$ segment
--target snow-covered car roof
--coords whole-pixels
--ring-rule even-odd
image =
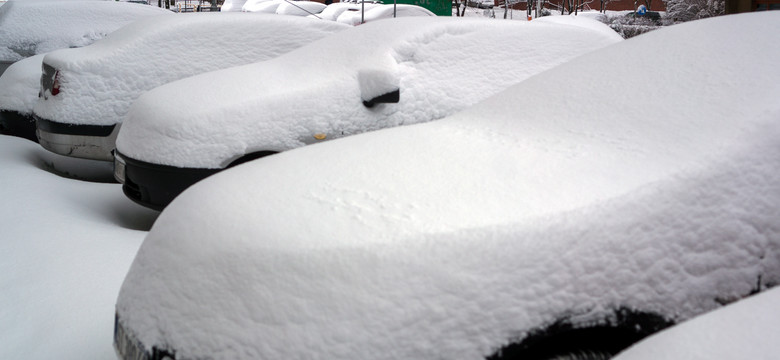
[[[269,61],[204,74],[161,86],[141,96],[131,107],[117,141],[118,150],[131,158],[151,163],[184,167],[220,168],[246,153],[256,151],[283,151],[317,141],[313,135],[322,134],[331,139],[386,127],[423,122],[443,118],[515,83],[587,52],[621,41],[620,37],[605,25],[602,32],[556,24],[428,17],[413,17],[376,22],[345,30]],[[218,87],[212,101],[193,104],[184,108],[172,105],[181,92]],[[396,104],[379,104],[371,108],[361,105],[366,101],[400,87],[400,101]],[[217,128],[211,120],[217,118],[226,120]],[[502,41],[488,40],[499,35]]]
[[[362,16],[362,21],[365,22],[375,21],[380,19],[393,18],[394,11],[397,18],[398,17],[423,16],[436,16],[434,13],[420,6],[407,4],[399,4],[395,5],[389,4],[372,4],[370,8],[366,8],[365,12]],[[350,25],[357,25],[361,24],[361,12],[344,12],[337,19],[338,22],[344,23]],[[359,6],[361,5],[353,4]]]
[[[316,15],[321,19],[332,21],[336,21],[339,16],[343,13],[350,10],[354,11],[358,11],[361,9],[360,4],[341,2],[337,2],[328,5],[322,12]],[[367,4],[369,9],[372,4],[371,4]]]
[[[284,1],[278,6],[276,10],[276,14],[282,15],[305,16],[316,14],[320,12],[327,7],[325,4],[313,1],[307,1],[299,0],[297,1]]]
[[[225,0],[223,4],[220,9],[221,12],[238,12],[242,11],[243,7],[243,5],[248,1],[246,0]]]
[[[41,118],[70,124],[110,125],[121,122],[132,102],[145,91],[174,80],[210,71],[269,59],[348,27],[330,22],[263,14],[243,13],[198,13],[178,16],[145,19],[129,25],[113,33],[110,37],[88,47],[59,50],[46,55],[43,62],[59,70],[60,94],[36,103],[34,113]],[[189,89],[177,95],[175,107],[188,107],[197,102],[212,103],[220,91],[216,88],[209,87],[200,90]]]
[[[617,356],[613,360],[675,360],[679,359],[700,360],[758,359],[774,359],[780,351],[780,344],[777,340],[777,335],[780,331],[780,288],[775,288],[745,299],[660,332],[636,344]]]
[[[135,336],[147,351],[153,347],[176,351],[177,358],[482,359],[565,317],[576,327],[621,320],[625,311],[654,313],[672,321],[680,321],[780,282],[780,122],[780,72],[775,71],[780,48],[770,46],[780,29],[780,12],[764,12],[720,17],[671,26],[592,52],[520,83],[460,113],[440,121],[374,132],[269,156],[214,175],[189,188],[161,213],[138,253],[119,294],[117,309],[120,328]]]
[[[173,14],[169,11],[155,7],[123,2],[107,1],[15,1],[11,0],[0,8],[0,60],[19,60],[25,57],[48,52],[56,49],[85,46],[115,30],[135,20],[143,17]]]

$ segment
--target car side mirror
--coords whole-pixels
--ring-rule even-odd
[[[358,81],[361,94],[361,99],[364,106],[370,108],[379,103],[398,103],[400,100],[400,80],[398,76],[395,72],[384,70],[362,70],[358,72]]]

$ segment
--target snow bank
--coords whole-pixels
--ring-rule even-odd
[[[427,17],[375,22],[346,30],[269,61],[200,75],[162,86],[142,95],[131,107],[117,141],[119,151],[130,157],[147,162],[184,167],[220,168],[247,152],[264,150],[283,151],[314,142],[313,134],[325,134],[331,139],[378,129],[439,119],[469,106],[510,85],[592,50],[621,41],[620,37],[604,25],[600,31],[555,24]],[[366,71],[389,74],[400,83],[400,103],[382,104],[369,109],[364,106],[358,76]],[[172,106],[179,95],[195,89],[215,89],[212,102],[199,102],[183,108]],[[227,119],[218,126],[214,126],[214,119]]]
[[[44,170],[52,154],[28,140],[0,135],[0,217],[3,221],[0,233],[0,359],[110,359],[116,357],[111,345],[115,297],[134,255],[156,216],[155,212],[130,202],[123,196],[120,185],[84,182],[61,177]]]
[[[178,357],[326,359],[478,359],[567,314],[583,322],[598,321],[619,307],[657,313],[677,322],[780,282],[780,135],[779,72],[774,71],[780,48],[766,46],[780,30],[780,13],[766,12],[716,18],[669,27],[597,51],[522,82],[465,111],[441,121],[381,131],[302,148],[254,161],[212,176],[188,189],[166,208],[143,243],[120,292],[117,308],[121,320],[146,345],[174,349]]]
[[[46,53],[56,49],[85,46],[105,36],[109,33],[137,19],[144,17],[171,14],[171,12],[155,7],[129,3],[109,1],[11,1],[0,7],[0,60],[16,60],[33,55]]]
[[[40,87],[41,71],[41,64],[44,54],[30,57],[16,62],[9,67],[0,77],[0,109],[14,111],[24,115],[31,115],[34,105],[38,99],[38,92]]]
[[[60,50],[46,55],[44,62],[60,70],[60,94],[38,102],[34,109],[36,115],[49,120],[75,124],[112,125],[121,122],[132,102],[145,91],[175,80],[210,71],[270,59],[347,27],[340,24],[314,20],[261,14],[239,13],[197,13],[184,16],[160,17],[140,20],[114,32],[110,37],[88,47]],[[188,107],[195,103],[213,104],[220,91],[216,86],[199,89],[191,88],[179,93],[167,105],[179,108]],[[225,36],[228,30],[231,36]]]
[[[698,317],[650,337],[625,351],[615,358],[615,360],[641,360],[686,359],[690,360],[745,359],[773,359],[780,351],[780,344],[776,337],[780,329],[780,312],[777,305],[780,304],[780,287],[751,297],[707,314]]]

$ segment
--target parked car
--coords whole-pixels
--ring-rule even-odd
[[[600,49],[525,80],[445,120],[358,135],[265,157],[205,179],[180,195],[161,214],[141,246],[121,288],[117,302],[115,343],[121,358],[158,354],[172,358],[385,359],[548,359],[558,355],[609,356],[646,335],[780,283],[780,102],[780,73],[775,70],[780,48],[769,46],[780,31],[780,13],[766,12],[718,17],[671,26]]]
[[[361,11],[363,6],[367,10],[377,5],[372,3],[361,4],[348,2],[337,2],[329,5],[320,13],[315,15],[308,15],[311,17],[316,17],[324,20],[335,21],[337,20],[339,16],[346,12],[357,12]]]
[[[276,10],[276,14],[282,15],[305,16],[316,14],[324,10],[328,6],[322,3],[314,1],[304,1],[300,0],[298,1],[284,1],[278,6]]]
[[[9,1],[0,8],[0,74],[14,62],[33,55],[46,53],[56,49],[85,46],[105,36],[114,30],[140,18],[171,13],[168,11],[153,7],[114,1]]]
[[[131,103],[144,92],[168,82],[213,70],[269,59],[348,27],[327,22],[262,14],[236,13],[199,13],[182,16],[155,18],[136,22],[113,33],[111,37],[87,47],[56,51],[44,56],[41,80],[41,98],[34,107],[39,142],[44,148],[59,154],[97,160],[113,161],[112,151],[119,127]],[[195,103],[210,103],[222,90],[218,87],[209,87],[201,89],[188,89],[178,94],[171,105],[181,108],[191,107]]]
[[[26,58],[13,63],[0,77],[0,134],[16,136],[24,138],[37,142],[35,122],[32,116],[32,109],[38,97],[38,90],[40,86],[41,62],[45,54],[41,54]]]
[[[618,355],[614,360],[651,360],[702,359],[716,360],[745,359],[774,359],[780,351],[780,344],[777,340],[777,335],[780,330],[780,288],[776,287],[763,293],[752,296],[711,312],[699,316],[653,335],[634,345]]]
[[[223,4],[220,8],[221,13],[222,12],[240,12],[247,1],[248,0],[225,0]]]
[[[196,181],[225,168],[259,157],[322,141],[378,129],[439,119],[469,106],[510,85],[589,51],[621,41],[620,37],[605,26],[600,31],[565,25],[491,21],[487,19],[459,19],[428,17],[397,19],[349,29],[267,62],[202,75],[157,88],[142,96],[133,104],[117,140],[116,175],[128,197],[151,208],[161,209],[183,190]],[[171,107],[173,99],[185,90],[219,88],[220,92],[214,102],[193,104],[185,110]],[[484,41],[500,34],[502,42]],[[213,119],[225,119],[215,127]],[[494,76],[496,69],[501,69],[501,76]],[[547,46],[555,41],[559,46]]]
[[[378,4],[366,10],[362,15],[360,11],[356,12],[345,12],[337,18],[337,21],[343,23],[354,26],[363,23],[383,19],[397,17],[426,16],[436,16],[434,13],[420,6],[407,4],[399,4],[395,5],[389,4]]]

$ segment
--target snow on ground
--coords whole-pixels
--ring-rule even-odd
[[[185,357],[308,359],[480,359],[512,340],[568,314],[584,322],[602,320],[618,307],[652,312],[677,322],[780,282],[780,103],[780,73],[775,70],[780,48],[770,46],[780,29],[780,11],[721,17],[674,26],[601,49],[526,80],[450,118],[423,124],[388,129],[305,147],[263,158],[212,176],[188,189],[167,207],[143,243],[123,285],[116,307],[121,320],[146,346],[166,347]]]
[[[121,192],[121,185],[80,181],[57,176],[46,169],[52,155],[35,143],[24,139],[0,135],[0,217],[4,221],[0,231],[0,346],[0,359],[111,359],[115,357],[112,342],[114,306],[119,286],[140,243],[158,214],[128,201]]]
[[[780,351],[780,342],[777,337],[780,332],[780,288],[775,288],[764,293],[755,295],[661,332],[648,338],[626,350],[613,360],[703,360],[762,359],[767,360],[776,359]]]
[[[171,12],[160,8],[130,3],[109,1],[20,1],[10,1],[0,8],[0,56],[0,60],[18,60],[32,55],[45,53],[56,49],[85,46],[105,36],[112,31],[141,17],[171,14]]]

